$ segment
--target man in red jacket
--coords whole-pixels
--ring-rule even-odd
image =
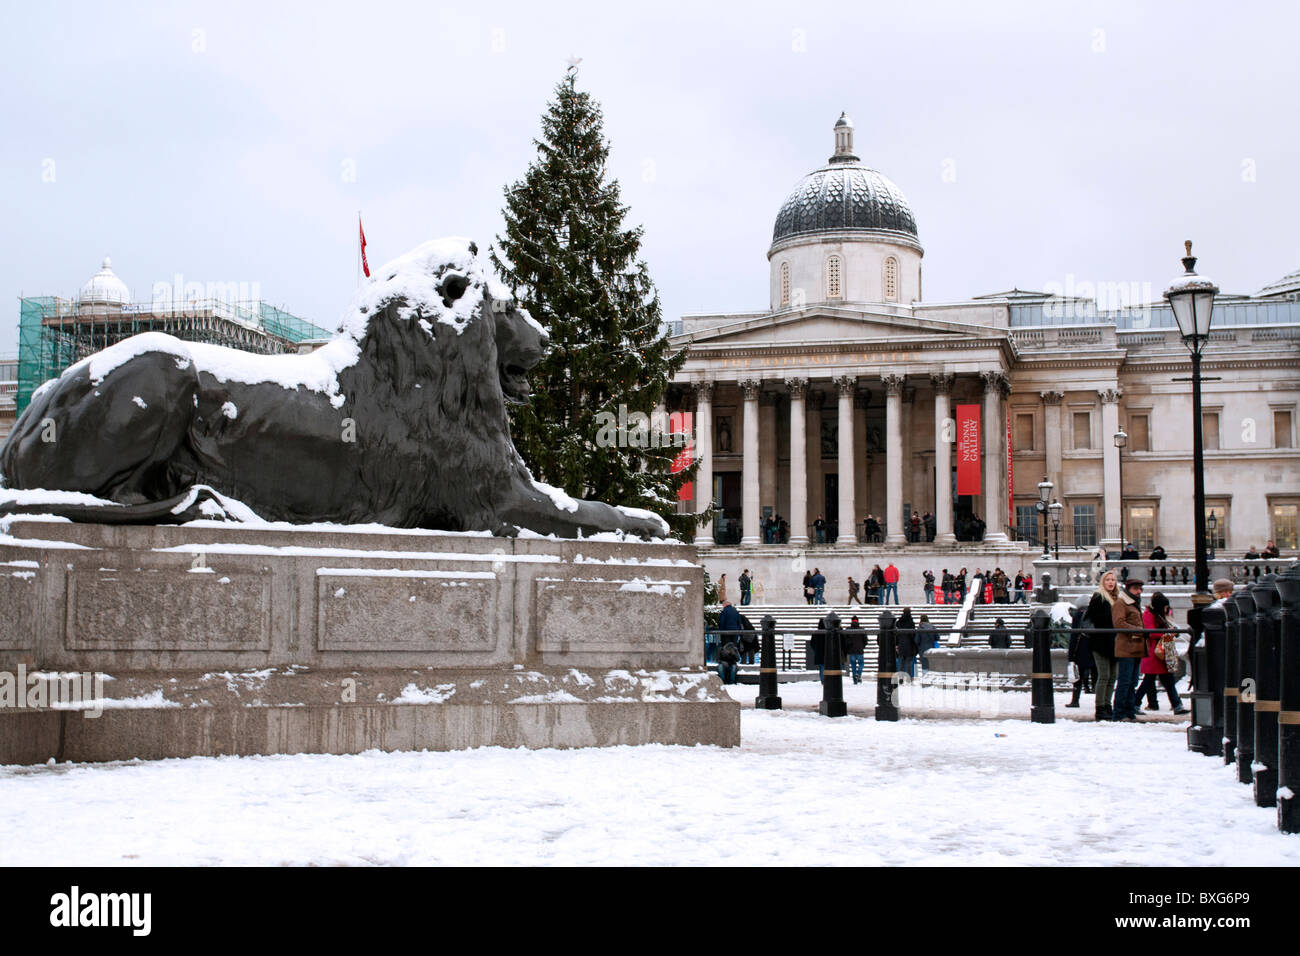
[[[893,597],[892,603],[899,604],[897,585],[899,580],[899,572],[895,565],[891,561],[885,569],[883,573],[886,586],[885,589],[885,599],[884,603],[891,603],[889,599],[891,593]]]

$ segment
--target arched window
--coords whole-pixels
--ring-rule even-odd
[[[898,301],[898,260],[891,256],[886,259],[884,274],[884,300],[891,302]]]
[[[790,272],[790,267],[788,262],[782,262],[780,269],[780,305],[784,307],[790,304],[791,295]]]
[[[828,299],[842,299],[841,268],[841,258],[837,255],[832,255],[827,259],[826,268],[826,290]]]

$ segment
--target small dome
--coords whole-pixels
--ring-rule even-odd
[[[826,165],[806,175],[789,194],[778,213],[773,232],[773,245],[788,237],[821,232],[850,231],[881,234],[885,238],[900,238],[915,243],[918,235],[914,216],[905,198],[896,185],[881,173],[864,165],[853,151],[853,121],[843,112],[834,127],[835,151]]]
[[[125,305],[130,303],[130,292],[125,283],[116,276],[111,267],[111,260],[105,256],[101,270],[91,277],[81,290],[80,301],[87,304],[102,304]]]

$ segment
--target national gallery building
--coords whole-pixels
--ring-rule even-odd
[[[739,563],[770,548],[816,546],[819,517],[829,558],[839,548],[865,549],[869,515],[882,546],[907,544],[914,514],[931,516],[932,550],[982,536],[985,548],[1023,551],[1042,534],[1036,505],[1044,477],[1059,504],[1061,549],[1132,541],[1144,554],[1158,543],[1173,553],[1193,550],[1192,406],[1189,355],[1165,302],[1101,312],[1093,300],[1013,290],[950,304],[922,301],[922,248],[914,215],[897,186],[854,154],[852,122],[843,116],[834,126],[834,155],[798,182],[777,214],[770,251],[770,306],[762,311],[683,316],[672,340],[689,352],[670,393],[670,406],[694,413],[699,478],[691,511],[718,505],[712,531],[701,529],[699,547],[727,548]],[[1296,549],[1300,486],[1296,423],[1300,384],[1300,271],[1250,295],[1219,294],[1202,366],[1207,512],[1214,512],[1213,546],[1235,553],[1273,541],[1284,550]],[[779,516],[788,529],[773,536],[769,520]],[[1171,277],[1181,249],[1170,249]]]

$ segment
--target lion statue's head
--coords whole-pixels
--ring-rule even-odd
[[[384,352],[385,361],[408,371],[413,382],[428,375],[444,379],[445,384],[480,393],[481,399],[499,395],[506,403],[525,404],[531,393],[526,374],[541,360],[550,344],[546,330],[518,305],[512,293],[492,274],[491,267],[472,240],[460,238],[430,240],[376,270],[374,279],[359,291],[344,318],[340,330],[367,348]],[[485,382],[480,373],[488,359],[497,376],[494,382]],[[477,380],[459,380],[458,371],[481,370]],[[465,360],[472,352],[474,361],[448,362],[452,353]]]

